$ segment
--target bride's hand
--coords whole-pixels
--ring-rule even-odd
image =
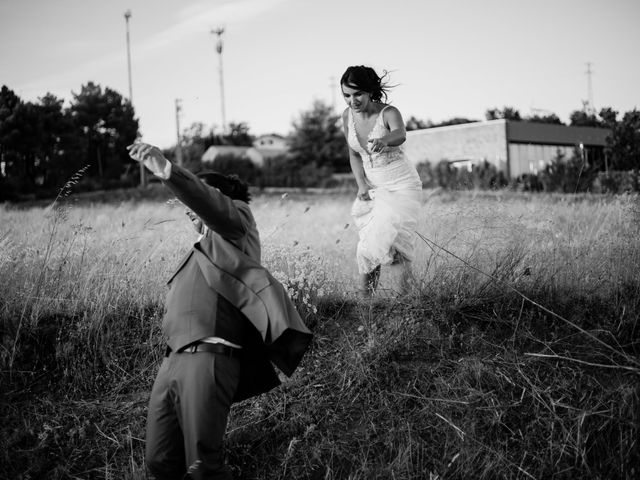
[[[367,201],[371,200],[371,198],[369,194],[369,188],[359,188],[357,195],[358,200]]]
[[[373,153],[378,153],[382,151],[387,146],[384,141],[380,138],[374,138],[367,141],[369,151]]]

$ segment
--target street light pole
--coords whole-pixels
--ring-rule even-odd
[[[225,108],[224,87],[223,64],[222,54],[223,50],[223,44],[222,35],[224,32],[224,27],[218,27],[211,30],[211,34],[217,35],[216,51],[217,51],[219,59],[219,80],[220,84],[221,106],[222,126],[222,130],[223,136],[226,132],[226,119]]]
[[[127,10],[124,15],[126,23],[126,31],[127,53],[128,74],[129,96],[129,100],[131,104],[133,102],[132,91],[132,84],[131,67],[130,44],[129,24],[129,20],[131,16],[131,11]]]
[[[131,10],[127,10],[124,15],[125,20],[126,24],[126,33],[127,53],[128,75],[129,97],[129,103],[133,108],[132,84],[131,63],[130,46],[129,19],[132,17]],[[140,186],[146,187],[146,176],[144,166],[141,162],[139,165],[140,169]]]

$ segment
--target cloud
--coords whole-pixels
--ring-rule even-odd
[[[223,26],[227,24],[241,22],[253,18],[278,7],[291,0],[245,0],[231,2],[221,5],[212,6],[209,2],[205,1],[186,7],[179,13],[180,22],[168,29],[151,37],[138,46],[138,50],[144,53],[150,52],[178,42],[193,35],[198,35],[216,26]]]
[[[209,1],[203,1],[185,7],[177,13],[178,22],[174,25],[135,44],[135,56],[139,58],[149,54],[161,51],[169,45],[175,45],[195,35],[201,35],[216,26],[237,23],[249,20],[277,8],[292,0],[248,0],[230,1],[221,5],[211,5]],[[41,96],[46,92],[51,92],[58,95],[67,96],[71,85],[78,89],[78,79],[99,78],[101,73],[115,68],[122,69],[126,62],[126,55],[121,48],[116,51],[110,52],[71,68],[42,77],[36,80],[19,85],[15,89],[20,95],[28,97]]]

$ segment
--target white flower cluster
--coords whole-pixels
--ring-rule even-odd
[[[266,264],[274,277],[285,286],[290,297],[303,317],[317,313],[317,300],[325,294],[324,287],[326,280],[326,274],[323,268],[323,262],[320,257],[312,254],[309,250],[281,247],[272,247],[265,250]]]

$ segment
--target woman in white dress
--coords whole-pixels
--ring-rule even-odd
[[[378,285],[381,265],[399,265],[402,269],[401,288],[406,294],[415,244],[415,231],[421,206],[422,184],[415,167],[408,162],[401,148],[406,138],[405,125],[398,109],[386,103],[388,86],[372,67],[362,66],[350,66],[341,77],[342,94],[348,106],[342,116],[344,131],[348,146],[351,168],[358,186],[358,193],[351,210],[359,235],[356,256],[360,277],[359,294],[364,297],[372,295]]]

